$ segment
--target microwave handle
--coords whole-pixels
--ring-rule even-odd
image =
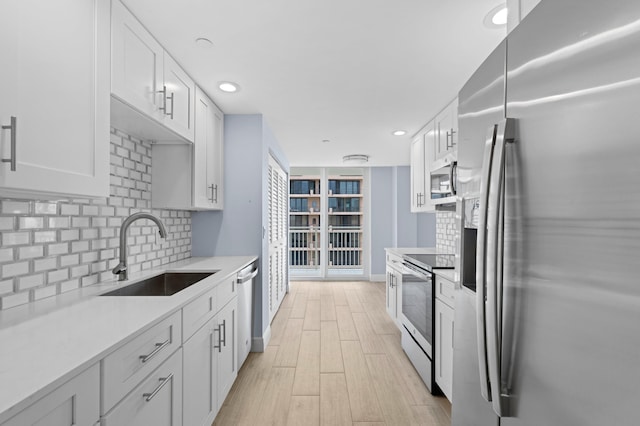
[[[457,161],[453,161],[450,166],[449,173],[449,178],[451,194],[455,196],[457,189],[456,191],[455,179],[457,175]]]

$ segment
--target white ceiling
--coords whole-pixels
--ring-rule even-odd
[[[292,166],[342,166],[342,156],[350,154],[368,154],[371,166],[409,165],[409,146],[411,137],[454,97],[466,80],[505,35],[505,29],[489,29],[483,25],[484,16],[501,0],[142,0],[123,1],[158,40],[212,98],[226,114],[262,114],[278,140]],[[224,94],[217,87],[219,81],[235,81],[242,87],[239,93]],[[213,41],[213,47],[204,50],[194,43],[199,36]],[[391,131],[404,128],[408,133],[402,137],[392,136]]]

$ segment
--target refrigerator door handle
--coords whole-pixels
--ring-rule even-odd
[[[506,400],[507,395],[502,382],[501,372],[502,298],[503,240],[505,188],[505,144],[513,140],[514,121],[508,118],[498,123],[492,161],[489,200],[487,207],[486,266],[487,293],[486,316],[487,356],[493,408],[497,415],[504,417],[508,416]]]
[[[476,263],[476,304],[477,326],[478,356],[481,394],[485,400],[491,401],[491,396],[487,358],[487,348],[485,320],[486,316],[485,276],[486,258],[487,216],[487,210],[489,198],[491,169],[491,163],[493,155],[497,126],[493,125],[488,128],[484,152],[482,167],[479,218],[477,240]]]

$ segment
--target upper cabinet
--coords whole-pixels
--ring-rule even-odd
[[[29,198],[92,197],[105,197],[109,195],[109,120],[110,24],[109,2],[99,0],[62,0],[54,2],[39,2],[36,8],[32,3],[19,0],[7,0],[2,3],[3,22],[0,28],[0,53],[2,60],[0,71],[0,125],[0,196],[16,196]]]
[[[510,33],[531,11],[542,0],[507,0],[506,4],[508,8],[507,33]]]
[[[436,137],[434,143],[434,156],[436,160],[442,158],[448,154],[456,153],[457,151],[458,130],[457,119],[457,113],[458,103],[457,98],[449,104],[436,116],[434,124]]]
[[[411,161],[410,165],[411,169],[411,212],[430,212],[434,211],[429,192],[430,179],[429,172],[430,166],[433,161],[433,148],[436,136],[436,131],[433,120],[419,132],[415,137],[411,146]]]
[[[114,99],[112,103],[112,121],[114,126],[142,139],[157,141],[179,141],[183,139],[191,143],[194,138],[194,113],[195,83],[134,16],[126,8],[119,0],[113,0],[112,5],[112,67],[111,88]]]
[[[192,210],[221,210],[223,206],[224,193],[223,176],[223,114],[204,92],[197,87],[196,91],[195,114],[195,138],[193,146],[184,144],[155,144],[152,149],[152,161],[154,165],[152,169],[152,206],[156,208],[170,208]]]

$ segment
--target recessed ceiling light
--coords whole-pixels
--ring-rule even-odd
[[[195,41],[196,45],[200,48],[211,48],[213,45],[212,41],[206,38],[202,37],[201,38],[197,38]]]
[[[395,136],[404,136],[406,133],[406,131],[402,130],[397,130],[391,133]]]
[[[347,155],[343,156],[343,162],[348,163],[360,164],[364,164],[368,162],[369,157],[368,155],[360,154],[353,154],[351,155]]]
[[[505,4],[502,4],[495,7],[485,16],[484,21],[484,25],[489,28],[495,29],[496,28],[503,28],[507,24],[508,14],[508,10]]]
[[[322,143],[328,143],[331,141],[328,139],[324,139],[323,138]]]
[[[236,83],[230,82],[220,82],[218,86],[220,90],[221,90],[228,93],[233,93],[239,91],[239,87]]]

